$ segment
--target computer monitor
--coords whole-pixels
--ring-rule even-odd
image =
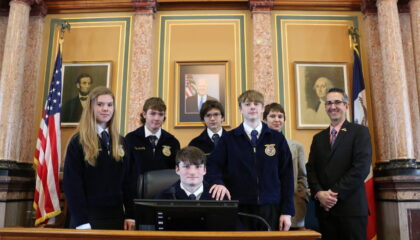
[[[238,210],[238,201],[223,201],[201,200],[178,200],[134,199],[137,230],[178,231],[231,231],[235,230]]]

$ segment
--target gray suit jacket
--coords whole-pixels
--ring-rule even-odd
[[[292,227],[304,227],[304,221],[306,213],[306,205],[308,201],[308,186],[306,174],[306,170],[305,165],[306,159],[303,146],[300,143],[290,139],[287,139],[288,144],[292,155],[293,164],[295,193],[294,195],[295,211],[295,215],[292,219]]]

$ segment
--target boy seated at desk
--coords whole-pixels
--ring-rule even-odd
[[[214,200],[209,192],[211,186],[203,180],[204,176],[206,173],[206,157],[203,151],[196,147],[188,146],[179,150],[176,156],[176,167],[175,172],[179,175],[180,179],[169,188],[164,191],[156,196],[157,199],[199,200]]]

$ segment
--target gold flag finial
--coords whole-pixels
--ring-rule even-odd
[[[60,50],[62,50],[61,48],[64,41],[64,34],[66,31],[70,31],[71,27],[71,26],[68,21],[61,21],[61,22],[57,24],[60,29],[59,32],[59,40],[58,40],[59,42]]]
[[[352,48],[354,48],[358,49],[359,45],[359,40],[360,36],[358,30],[358,28],[353,26],[351,26],[348,30],[348,34],[350,35],[352,44]]]

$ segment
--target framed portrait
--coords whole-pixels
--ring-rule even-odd
[[[111,62],[73,62],[69,63],[63,63],[62,69],[63,83],[62,105],[61,112],[61,126],[76,126],[78,123],[83,110],[86,104],[87,94],[94,88],[98,86],[103,86],[110,87],[111,67]]]
[[[225,113],[229,113],[226,93],[227,94],[229,92],[228,87],[228,75],[228,61],[192,61],[188,62],[177,62],[175,67],[176,71],[176,83],[175,96],[176,100],[175,113],[175,127],[181,127],[202,126],[199,114],[202,104],[208,100],[219,100],[225,109]],[[227,117],[225,114],[225,124]]]
[[[330,120],[325,110],[325,98],[328,90],[334,87],[344,89],[347,93],[347,88],[348,84],[347,77],[348,76],[346,63],[327,63],[295,62],[295,74],[297,105],[297,129],[322,129],[329,126]]]

